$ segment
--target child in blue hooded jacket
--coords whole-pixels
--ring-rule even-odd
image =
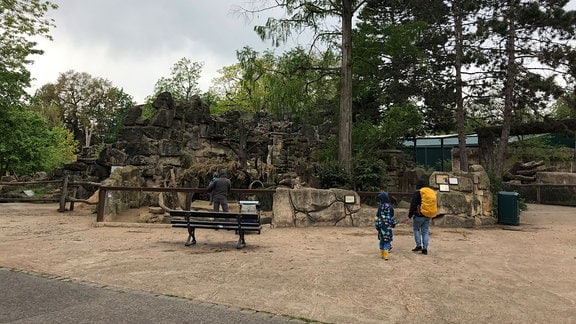
[[[377,211],[375,223],[375,226],[378,232],[379,246],[382,259],[389,260],[389,253],[392,247],[391,243],[393,240],[393,234],[392,229],[396,226],[397,222],[394,218],[394,210],[387,192],[382,192],[377,195],[377,198],[381,201]]]

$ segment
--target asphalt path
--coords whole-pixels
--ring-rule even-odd
[[[0,323],[75,323],[181,323],[217,323],[221,324],[252,323],[304,323],[299,320],[261,312],[243,310],[212,304],[196,302],[180,298],[153,294],[144,292],[120,290],[93,283],[79,282],[63,278],[0,268]]]

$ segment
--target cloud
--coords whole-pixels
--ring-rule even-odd
[[[55,82],[61,73],[71,70],[110,80],[115,87],[122,88],[139,103],[152,93],[155,82],[162,77],[169,76],[171,66],[184,56],[193,61],[204,63],[200,86],[203,91],[207,90],[220,68],[236,63],[236,51],[247,45],[261,52],[269,47],[267,43],[261,41],[253,29],[254,22],[264,22],[264,16],[258,21],[248,21],[233,11],[240,2],[236,0],[200,1],[173,0],[169,1],[145,0],[54,0],[60,7],[47,15],[55,20],[56,27],[51,31],[54,41],[39,40],[39,48],[45,51],[44,55],[33,57],[34,64],[29,67],[33,78],[32,91],[45,84]]]

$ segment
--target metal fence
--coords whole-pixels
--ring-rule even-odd
[[[520,198],[529,203],[570,206],[576,206],[576,184],[512,184],[508,183],[504,185],[504,190],[518,192]]]

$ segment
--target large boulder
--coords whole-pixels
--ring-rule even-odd
[[[320,226],[364,226],[372,222],[373,214],[360,213],[361,209],[359,195],[354,191],[338,189],[315,189],[311,188],[295,189],[289,189],[279,188],[274,195],[273,214],[272,225],[279,227],[297,227]]]

